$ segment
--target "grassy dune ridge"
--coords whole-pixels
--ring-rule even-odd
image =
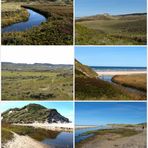
[[[112,78],[112,81],[118,84],[120,84],[124,86],[132,87],[143,91],[147,91],[147,81],[146,74],[139,74],[135,75],[117,75]]]
[[[88,44],[93,45],[114,45],[112,44],[119,45],[125,44],[130,45],[145,45],[146,43],[146,14],[130,14],[128,15],[119,16],[103,15],[98,15],[90,17],[86,17],[76,20],[76,44],[81,45],[83,44],[88,45]]]

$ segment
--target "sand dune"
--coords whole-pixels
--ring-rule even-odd
[[[54,148],[54,147],[47,145],[44,144],[35,140],[28,136],[21,136],[15,133],[12,134],[14,134],[14,138],[10,141],[6,143],[3,147],[4,148]]]

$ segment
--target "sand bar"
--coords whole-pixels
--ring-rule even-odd
[[[146,74],[146,71],[96,71],[96,72],[99,76],[106,75],[127,75],[140,74]]]
[[[30,124],[15,124],[13,125],[26,126],[31,126],[37,128],[42,128],[47,130],[60,131],[73,131],[74,127],[74,124],[72,123],[51,123],[53,124],[45,123],[34,123]]]

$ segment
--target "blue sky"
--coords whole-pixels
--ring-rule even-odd
[[[53,108],[57,109],[58,112],[62,115],[68,118],[72,121],[73,121],[74,114],[73,111],[73,103],[71,102],[45,102],[29,101],[30,102],[25,101],[21,102],[14,101],[12,102],[5,102],[1,103],[1,112],[3,112],[11,108],[15,108],[16,107],[20,108],[24,106],[29,104],[30,103],[34,103],[42,105],[48,108]]]
[[[135,13],[146,12],[146,0],[75,0],[75,13],[76,17],[87,16],[98,14],[108,13],[113,15],[120,14]]]
[[[82,63],[86,65],[93,66],[120,66],[139,67],[146,67],[146,48],[144,47],[76,47],[75,50],[75,58]]]
[[[76,119],[75,120],[77,125],[103,125],[111,123],[128,124],[134,124],[139,123],[146,122],[146,103],[142,102],[101,102],[77,102],[75,107],[76,113],[75,115]]]

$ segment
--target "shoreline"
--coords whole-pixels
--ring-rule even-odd
[[[140,148],[145,148],[146,146],[146,128],[143,130],[140,129],[140,130],[135,127],[133,128],[126,128],[126,130],[131,129],[135,130],[135,131],[139,132],[139,133],[131,135],[126,136],[122,136],[122,135],[109,132],[105,134],[103,134],[97,135],[97,134],[87,138],[88,139],[85,139],[77,143],[76,142],[76,147],[79,148],[86,148],[93,147],[110,148],[114,148],[115,144],[116,145],[120,148],[124,146],[125,145],[129,148],[128,146],[131,145],[133,145],[133,148],[142,147]],[[123,128],[124,127],[118,127],[117,130],[119,130]]]
[[[97,126],[92,126],[94,125],[90,126],[92,125],[88,126],[83,126],[79,125],[81,126],[75,126],[75,129],[81,129],[92,128],[99,127]]]
[[[107,75],[111,76],[118,75],[131,75],[142,74],[146,74],[146,71],[97,71],[95,72],[99,75],[97,76]]]
[[[18,148],[16,147],[27,148],[25,147],[30,148],[34,147],[41,148],[53,148],[49,145],[47,145],[34,139],[29,136],[19,135],[13,132],[12,132],[14,136],[12,140],[10,140],[6,143],[4,144],[3,148],[11,148],[15,147]]]
[[[74,126],[74,124],[72,123],[65,123],[61,124],[63,123],[58,124],[54,123],[51,124],[47,123],[34,123],[30,124],[12,124],[14,125],[18,126],[16,125],[21,126],[30,126],[36,128],[42,128],[48,130],[66,132],[73,132]]]

